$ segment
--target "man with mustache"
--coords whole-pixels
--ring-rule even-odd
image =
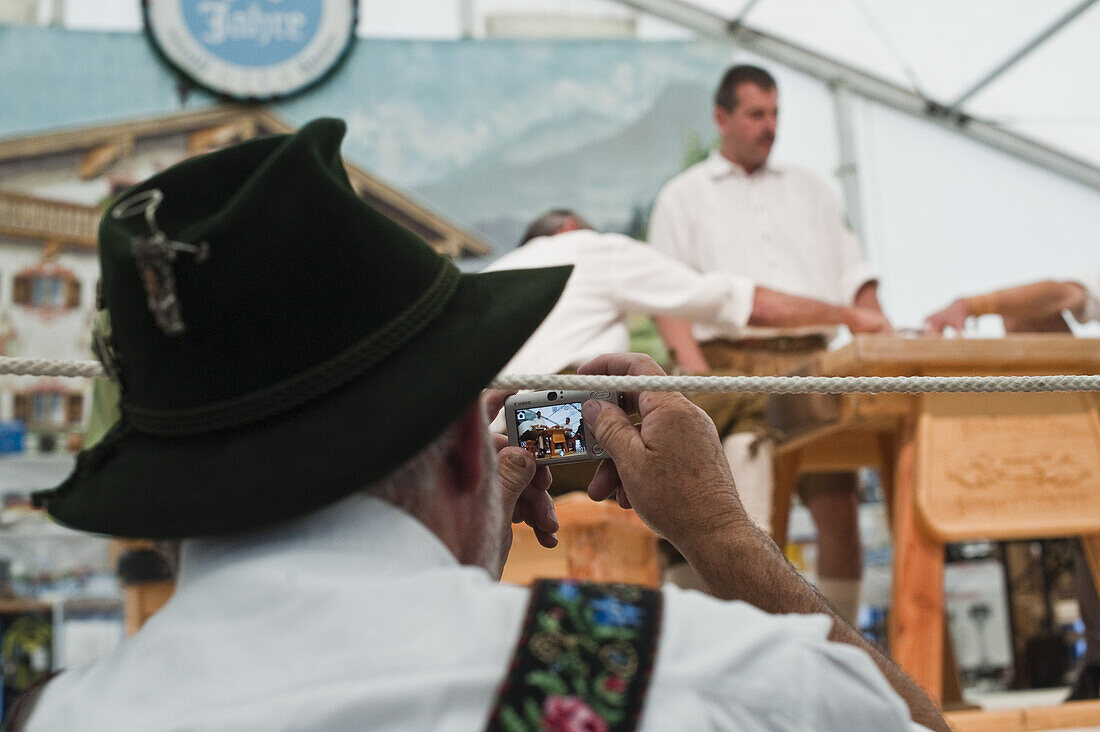
[[[719,271],[747,276],[757,284],[837,306],[850,306],[862,316],[848,325],[853,332],[891,332],[877,298],[877,276],[865,260],[825,182],[807,171],[768,163],[779,117],[776,81],[766,70],[741,64],[727,70],[715,94],[714,119],[720,135],[720,146],[706,158],[666,183],[655,203],[649,235],[650,244],[702,272]],[[810,308],[790,312],[772,327],[746,329],[739,333],[667,319],[657,320],[661,333],[682,369],[694,373],[773,375],[789,372],[824,348],[837,329]],[[857,522],[858,495],[855,473],[802,474],[797,488],[819,531],[818,589],[852,622],[858,613],[862,561]],[[766,424],[766,401],[759,396],[701,395],[695,400],[716,422],[748,512],[764,529],[770,525],[772,485],[772,451]]]

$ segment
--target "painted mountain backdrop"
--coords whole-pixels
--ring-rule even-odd
[[[484,232],[498,253],[511,249],[529,219],[548,208],[563,205],[576,208],[602,228],[626,226],[639,206],[647,207],[662,182],[680,169],[685,143],[690,137],[713,138],[708,95],[730,59],[729,48],[716,44],[611,40],[530,40],[416,41],[360,39],[346,64],[331,80],[303,96],[273,105],[280,116],[297,125],[319,116],[342,117],[349,123],[344,155],[377,176],[409,192],[464,225]],[[181,92],[176,77],[155,59],[143,35],[0,26],[0,65],[8,82],[0,86],[0,137],[152,116],[211,105],[217,101],[201,91]]]
[[[601,229],[623,229],[636,207],[648,207],[662,183],[681,169],[686,140],[713,134],[709,114],[708,89],[690,83],[674,83],[665,89],[640,117],[607,131],[607,120],[581,112],[550,127],[544,125],[432,183],[414,188],[414,193],[443,210],[460,216],[505,250],[512,247],[528,222],[545,209],[563,206],[576,209]]]

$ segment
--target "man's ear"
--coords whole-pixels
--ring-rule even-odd
[[[731,113],[730,111],[721,106],[715,105],[713,113],[713,118],[716,125],[720,131],[724,131],[728,123]]]
[[[485,442],[489,437],[481,411],[482,407],[479,401],[475,401],[459,418],[454,425],[455,437],[448,460],[457,490],[463,492],[476,490],[482,483],[487,465],[484,457],[487,453]]]

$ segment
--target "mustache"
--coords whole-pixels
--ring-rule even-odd
[[[775,141],[775,133],[764,133],[756,140],[761,143],[766,142],[770,143]]]

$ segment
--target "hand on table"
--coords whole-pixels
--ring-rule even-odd
[[[927,317],[924,324],[925,332],[942,333],[946,327],[950,327],[961,334],[965,328],[967,318],[970,316],[969,308],[965,300],[959,298],[946,307]]]
[[[853,334],[864,333],[891,334],[895,331],[886,317],[879,309],[855,306],[850,309],[848,326]]]

